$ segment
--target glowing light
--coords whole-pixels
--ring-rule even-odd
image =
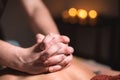
[[[70,8],[68,12],[68,13],[71,17],[75,17],[77,14],[77,10],[74,8]]]
[[[79,9],[78,12],[78,14],[77,14],[79,18],[85,19],[87,16],[87,11],[83,9]]]
[[[94,10],[90,10],[89,13],[89,17],[93,19],[95,19],[97,16],[97,12]]]
[[[69,18],[69,14],[68,14],[67,10],[62,13],[62,17],[65,19]]]

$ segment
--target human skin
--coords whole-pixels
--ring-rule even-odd
[[[47,34],[49,35],[42,37],[44,38],[39,37],[37,40],[37,43],[31,47],[27,48],[24,48],[12,45],[8,43],[1,40],[0,41],[0,63],[1,65],[9,67],[15,69],[19,71],[26,72],[32,74],[36,74],[46,72],[52,72],[60,70],[66,66],[68,65],[72,58],[72,55],[71,55],[73,51],[72,47],[70,47],[66,45],[68,42],[65,37],[63,37],[59,35],[53,36],[56,34]],[[41,48],[40,46],[42,45],[42,49],[39,48]],[[70,55],[65,55],[68,54]],[[44,43],[44,47],[43,45]],[[40,37],[40,34],[39,35]]]
[[[43,39],[43,43],[47,43],[45,45],[47,49],[47,50],[50,54],[47,55],[48,59],[45,61],[45,65],[46,63],[50,65],[47,66],[53,65],[56,63],[59,63],[55,61],[60,61],[58,62],[60,63],[55,65],[60,65],[62,70],[62,68],[63,68],[68,65],[69,65],[69,64],[71,61],[73,56],[72,55],[73,51],[74,51],[72,47],[67,44],[70,42],[70,41],[68,37],[63,35],[55,34],[52,33],[48,35]],[[41,36],[44,36],[41,34],[39,34],[35,37],[37,37],[37,42],[38,44],[41,40]],[[60,54],[61,55],[65,57],[64,59],[60,58]],[[46,54],[41,55],[44,56],[45,55],[46,57]],[[50,72],[54,72],[54,71],[50,71],[49,69]],[[56,48],[54,47],[57,46]],[[62,45],[61,43],[62,41]],[[54,67],[56,66],[52,66]],[[59,70],[60,70],[59,68],[58,71]],[[56,71],[57,71],[56,69],[55,72]],[[52,45],[54,46],[51,46]]]
[[[19,0],[20,3],[23,9],[23,12],[27,13],[26,14],[26,18],[28,19],[28,23],[29,21],[32,28],[35,33],[35,34],[40,33],[42,33],[44,35],[48,35],[50,33],[59,34],[60,35],[59,31],[50,13],[49,12],[49,11],[45,5],[42,0]],[[69,43],[65,43],[67,47],[68,44]]]
[[[32,28],[36,35],[36,33],[41,33],[45,35],[49,34],[50,33],[60,34],[58,29],[49,11],[45,5],[42,0],[18,0],[20,3],[23,9],[23,13],[24,11],[26,15],[26,17],[28,20],[28,21],[30,24]]]
[[[74,57],[70,66],[68,66],[65,68],[59,71],[51,73],[46,73],[34,75],[32,75],[21,72],[9,69],[6,69],[0,70],[0,80],[89,80],[93,78],[95,76],[97,76],[93,73],[93,69],[92,68],[97,68],[99,66],[91,66],[85,62],[85,61],[77,57]],[[102,66],[101,69],[99,68],[101,72],[101,74],[106,75],[110,75],[112,76],[119,75],[120,73],[119,71],[109,70],[107,68],[105,72],[105,68],[104,70]],[[92,67],[91,70],[90,67]]]
[[[72,55],[67,56],[65,55],[56,55],[52,57],[49,59],[47,60],[51,60],[52,65],[53,63],[56,64],[56,68],[47,68],[44,66],[41,68],[40,66],[42,65],[35,65],[37,61],[37,63],[41,60],[35,60],[38,59],[40,56],[40,51],[39,54],[35,54],[39,52],[35,52],[36,48],[39,47],[39,43],[37,43],[31,47],[27,48],[23,48],[15,46],[12,45],[4,41],[0,40],[0,64],[20,71],[27,72],[33,74],[35,74],[40,73],[48,71],[53,72],[59,70],[60,70],[66,66],[63,65],[67,65],[70,62]],[[26,12],[28,17],[28,22],[29,20],[33,28],[35,33],[41,33],[45,35],[49,35],[47,34],[52,33],[59,34],[59,32],[49,13],[49,12],[46,7],[43,3],[42,0],[19,0],[24,9],[24,12]],[[63,50],[68,44],[68,42],[63,43],[65,42],[60,41],[56,46],[55,42],[52,47],[54,47],[53,46],[57,48],[62,42],[62,47],[64,44]],[[58,53],[64,53],[66,54],[68,52],[62,52],[62,50]],[[62,66],[57,65],[57,63],[60,63],[60,61]],[[27,64],[27,68],[22,64]],[[31,66],[31,64],[34,64],[35,66]],[[51,49],[49,52],[46,52],[50,54]],[[39,56],[37,59],[36,56]],[[30,70],[31,68],[32,67],[32,70]],[[49,45],[49,44],[50,43],[46,44]],[[51,64],[48,65],[51,66]],[[37,49],[40,50],[42,49]],[[68,59],[69,56],[69,61]],[[46,63],[48,64],[47,61]],[[33,52],[34,54],[32,54]],[[44,56],[46,56],[45,54]],[[65,62],[64,60],[65,58]],[[56,61],[58,62],[55,62]]]
[[[78,60],[74,58],[70,66],[67,67],[59,71],[52,73],[43,74],[31,75],[27,74],[17,71],[8,69],[2,70],[0,72],[0,80],[90,80],[95,74],[81,63],[79,59],[79,62]],[[39,33],[39,32],[44,34],[45,35],[46,35],[51,32],[58,34],[59,34],[59,33],[56,26],[52,20],[49,13],[48,12],[44,7],[43,3],[38,3],[42,1],[40,0],[19,0],[22,1],[22,5],[23,5],[25,10],[28,15],[28,18],[31,23],[33,28],[35,31],[35,33]],[[47,17],[46,15],[47,12]],[[38,41],[39,43],[39,40]]]
[[[8,69],[4,70],[0,72],[0,80],[90,80],[94,75],[95,77],[95,74],[85,66],[84,65],[79,59],[74,57],[73,61],[72,61],[71,65],[59,71],[51,73],[40,74],[36,75],[31,75],[19,72],[20,71],[16,71]]]

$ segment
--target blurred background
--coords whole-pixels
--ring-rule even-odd
[[[85,0],[43,0],[46,5],[51,13],[51,14],[55,21],[60,31],[60,33],[68,36],[72,39],[70,45],[74,47],[75,50],[74,55],[87,59],[92,59],[103,64],[109,65],[110,66],[114,69],[116,70],[120,70],[120,22],[120,0],[91,0],[93,1]],[[1,18],[1,22],[4,35],[5,39],[10,40],[14,40],[18,41],[21,45],[23,47],[28,47],[34,44],[35,40],[34,35],[32,31],[29,26],[30,26],[25,17],[26,16],[22,9],[17,1],[18,0],[8,0],[5,9]]]

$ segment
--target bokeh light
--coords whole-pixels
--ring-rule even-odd
[[[87,18],[87,11],[83,9],[79,9],[78,12],[78,14],[77,14],[79,18],[83,19]]]
[[[90,10],[89,13],[89,17],[93,19],[95,19],[97,16],[97,11],[93,10]]]
[[[68,11],[67,10],[62,13],[62,17],[65,19],[68,19],[69,17]]]
[[[77,15],[77,10],[74,8],[70,8],[68,11],[69,16],[74,17]]]

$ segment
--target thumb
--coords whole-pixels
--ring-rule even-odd
[[[37,43],[41,43],[43,40],[45,36],[41,34],[37,34],[36,37],[36,41]]]
[[[39,47],[42,51],[43,50],[45,49],[45,45],[44,45],[43,41],[45,37],[45,36],[41,34],[37,34],[36,37],[37,40],[36,41],[38,45],[39,43]]]

